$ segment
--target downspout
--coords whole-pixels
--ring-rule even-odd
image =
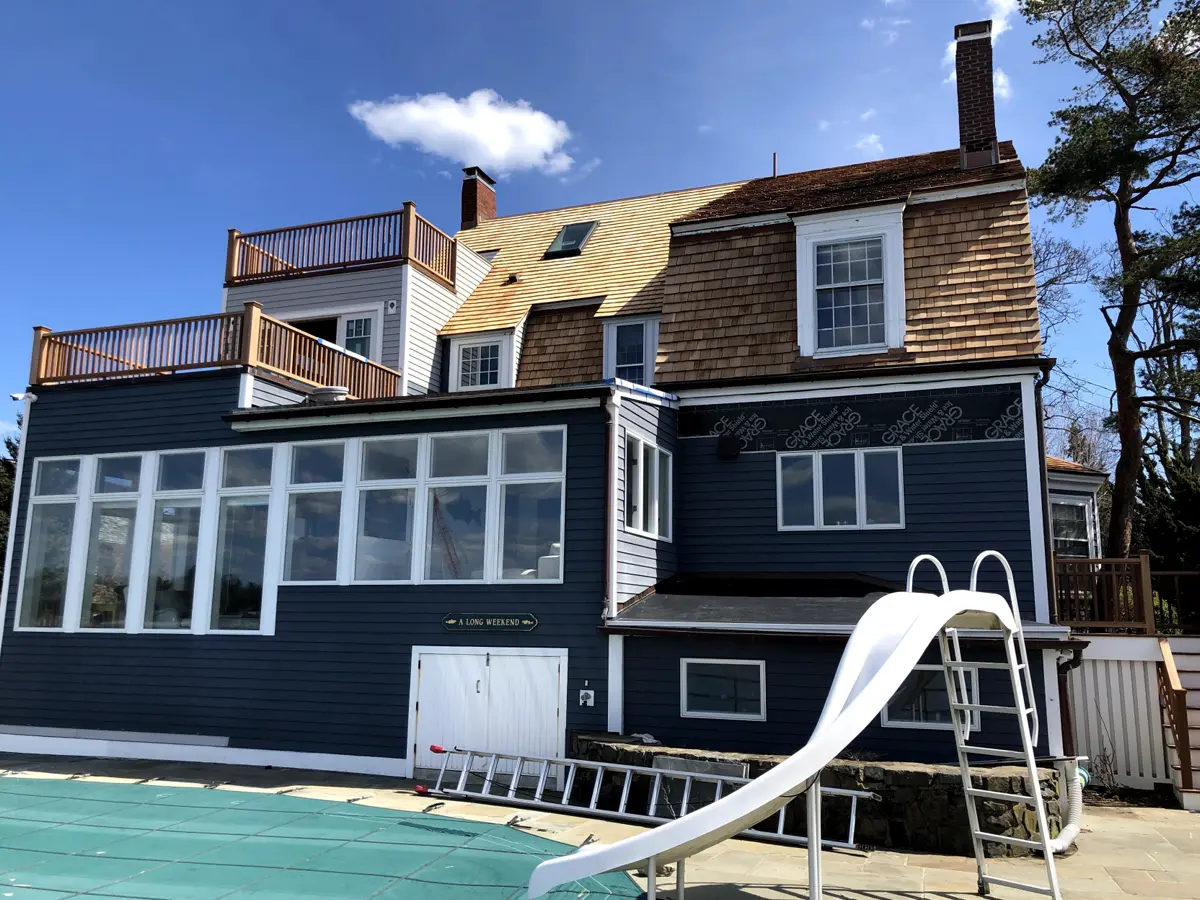
[[[1060,854],[1068,850],[1080,833],[1082,812],[1082,790],[1087,778],[1086,771],[1082,774],[1076,758],[1076,748],[1069,700],[1068,673],[1081,665],[1086,642],[1079,642],[1079,646],[1071,647],[1071,657],[1060,660],[1056,666],[1059,684],[1061,718],[1065,759],[1058,766],[1060,808],[1065,794],[1067,806],[1063,812],[1063,824],[1057,837],[1048,842],[1052,853]]]
[[[1056,574],[1054,570],[1053,550],[1050,525],[1050,506],[1046,460],[1046,450],[1044,416],[1042,400],[1042,389],[1048,382],[1051,371],[1048,367],[1034,385],[1039,456],[1039,474],[1042,497],[1042,523],[1044,551],[1046,562],[1049,624],[1057,624]]]
[[[3,578],[0,582],[0,646],[1,646],[6,625],[13,566],[15,535],[19,509],[29,430],[32,404],[38,399],[35,393],[27,392],[22,395],[13,395],[14,399],[21,398],[24,403],[21,436],[14,476],[13,490],[4,564]]]

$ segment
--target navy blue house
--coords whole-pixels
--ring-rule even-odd
[[[1039,388],[1051,364],[1041,353],[1024,172],[1012,146],[975,121],[962,123],[960,147],[917,156],[496,218],[494,182],[479,168],[464,170],[462,229],[451,237],[405,206],[404,211],[295,229],[230,234],[221,310],[210,316],[82,331],[36,330],[2,600],[0,750],[281,765],[407,775],[437,766],[431,743],[538,756],[566,755],[572,732],[646,733],[671,746],[786,754],[806,743],[848,635],[870,601],[904,584],[914,556],[933,552],[962,587],[979,552],[995,548],[1010,561],[1033,655],[1044,752],[1062,753],[1059,628],[1050,613],[1048,486],[1039,422]],[[954,755],[940,670],[920,666],[849,752],[870,758],[946,761]],[[985,713],[978,725],[995,746],[1014,745],[1016,729]],[[981,670],[971,681],[984,703],[1004,686]],[[960,77],[958,90],[990,98],[991,81]],[[984,586],[1005,590],[1001,570],[984,569]]]

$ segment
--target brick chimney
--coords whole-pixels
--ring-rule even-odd
[[[494,187],[495,181],[479,167],[468,167],[463,169],[464,175],[461,204],[461,229],[475,228],[479,223],[496,217],[496,195]]]
[[[993,86],[992,23],[988,20],[955,26],[956,55],[955,59],[960,137],[960,157],[962,168],[967,169],[998,164],[998,153]]]

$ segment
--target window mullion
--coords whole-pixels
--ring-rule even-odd
[[[824,528],[823,503],[823,474],[821,462],[823,454],[819,452],[812,453],[813,465],[814,516],[814,528]]]
[[[501,488],[499,483],[502,448],[502,442],[499,430],[494,429],[489,432],[488,457],[488,472],[485,515],[485,530],[484,535],[485,545],[483,581],[489,583],[499,581],[502,573],[499,559],[502,540],[499,533],[503,523],[500,516]]]
[[[863,530],[868,527],[866,516],[866,504],[865,465],[864,454],[862,450],[855,450],[855,474],[856,516],[858,527]]]
[[[356,550],[358,510],[359,500],[358,491],[360,471],[360,461],[361,439],[347,439],[343,445],[343,475],[341,495],[336,573],[336,580],[339,585],[349,585],[353,579]]]
[[[192,601],[191,633],[196,634],[205,633],[210,629],[217,547],[217,534],[219,515],[219,489],[221,449],[208,449],[206,454],[201,502],[199,534],[197,542],[196,569]]]
[[[141,466],[142,466],[132,539],[133,543],[130,558],[129,586],[125,612],[125,631],[135,633],[143,631],[149,574],[150,554],[150,545],[153,538],[153,523],[155,503],[155,486],[157,479],[157,464],[159,456],[157,452],[142,453]]]
[[[94,486],[96,460],[95,456],[85,456],[81,458],[77,487],[76,512],[72,529],[71,546],[63,609],[63,630],[73,632],[80,630],[80,617],[82,612],[83,594],[92,509],[91,499]]]
[[[644,458],[649,458],[649,464],[645,467],[644,474],[646,481],[646,488],[643,494],[645,499],[643,512],[644,516],[643,530],[649,533],[657,533],[657,523],[659,496],[657,463],[658,453],[656,449],[646,446],[643,452]]]
[[[431,523],[428,519],[428,494],[427,473],[430,456],[430,436],[423,435],[418,437],[416,480],[414,491],[413,525],[411,538],[412,544],[412,565],[410,576],[414,583],[422,583],[424,579],[426,560],[430,542]]]
[[[288,497],[286,488],[291,466],[291,444],[277,444],[273,449],[272,470],[268,504],[267,537],[264,558],[263,586],[260,613],[260,630],[265,634],[274,634],[279,583],[282,578],[288,514]]]

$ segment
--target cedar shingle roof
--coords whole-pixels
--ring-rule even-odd
[[[1065,459],[1047,455],[1046,460],[1047,471],[1072,474],[1100,476],[1107,477],[1107,472],[1087,466]]]
[[[744,181],[487,220],[455,235],[463,244],[476,251],[498,250],[491,271],[440,332],[446,335],[512,328],[518,324],[536,303],[595,298],[604,300],[596,316],[657,312],[661,309],[663,271],[667,262],[670,239],[670,223],[744,185]],[[563,225],[594,220],[599,223],[580,256],[546,260],[542,258]],[[507,283],[511,272],[520,276],[516,283]]]
[[[680,221],[695,221],[778,212],[813,212],[824,209],[845,208],[905,199],[913,191],[932,190],[1021,177],[1026,174],[1011,141],[999,143],[1000,165],[966,170],[961,169],[958,149],[948,150],[752,180],[682,217]]]

